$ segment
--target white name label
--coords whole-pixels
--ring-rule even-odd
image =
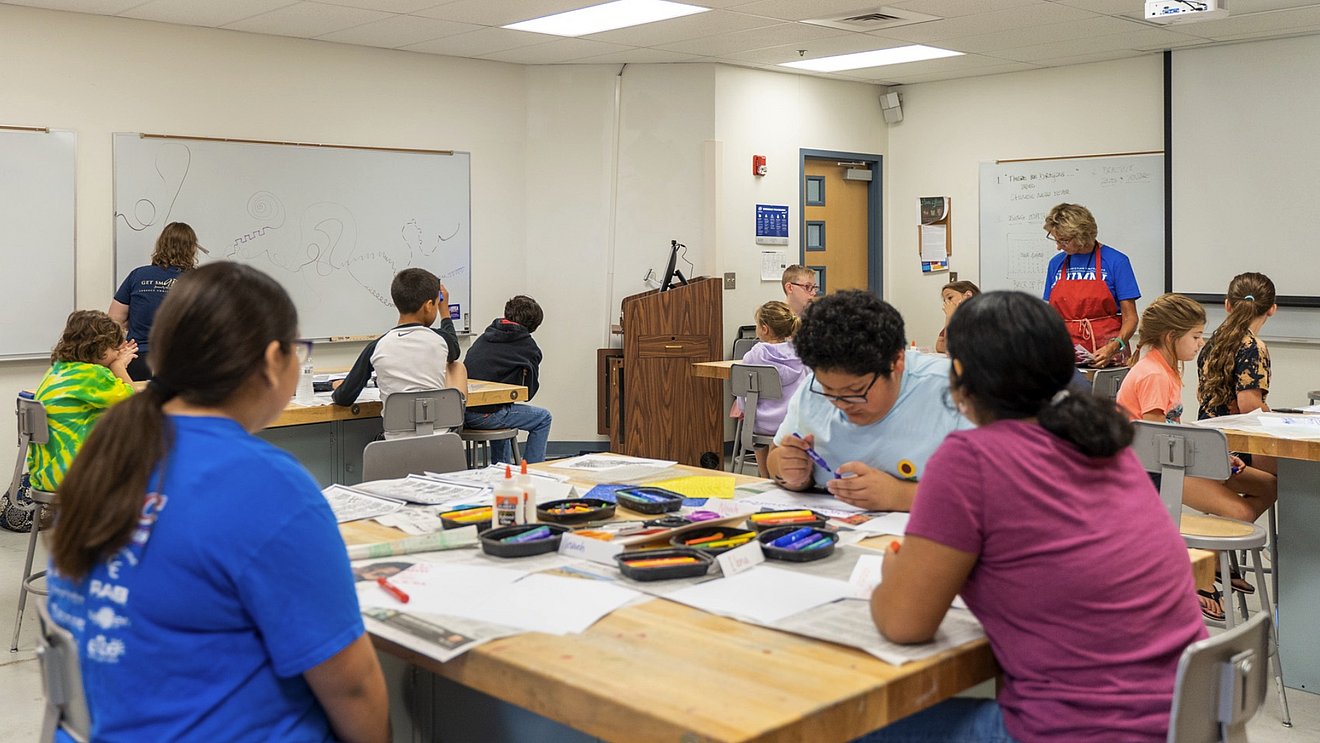
[[[608,565],[616,565],[615,556],[623,551],[624,546],[620,543],[589,538],[566,532],[561,538],[559,553],[568,556]]]
[[[718,555],[716,559],[720,566],[724,576],[728,577],[747,570],[756,565],[765,562],[765,558],[759,542],[755,539],[746,544]]]

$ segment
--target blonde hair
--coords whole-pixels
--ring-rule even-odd
[[[176,267],[186,271],[196,267],[198,243],[195,231],[187,223],[173,222],[166,225],[156,242],[151,261],[153,265],[165,268]]]
[[[1092,213],[1084,206],[1077,204],[1061,203],[1052,208],[1045,218],[1044,229],[1055,238],[1066,240],[1079,239],[1087,243],[1095,241],[1098,233],[1098,227]]]
[[[815,279],[815,271],[802,265],[795,264],[787,267],[782,274],[781,285],[786,285],[791,283],[800,282],[807,279]]]
[[[1201,370],[1198,392],[1204,401],[1202,407],[1207,409],[1230,405],[1236,398],[1236,356],[1245,339],[1251,332],[1250,325],[1256,319],[1268,313],[1275,303],[1275,288],[1273,282],[1264,274],[1253,272],[1238,274],[1231,280],[1226,297],[1229,307],[1228,315],[1212,335]]]
[[[1150,347],[1157,350],[1169,350],[1177,339],[1199,326],[1204,326],[1206,319],[1205,311],[1201,304],[1181,294],[1168,293],[1158,297],[1141,314],[1137,346],[1133,351],[1133,359],[1138,358],[1141,348]]]
[[[765,325],[774,336],[785,341],[795,335],[801,324],[800,318],[793,314],[788,305],[781,301],[770,301],[760,306],[754,313],[755,319],[758,324]]]

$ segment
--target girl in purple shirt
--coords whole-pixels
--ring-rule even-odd
[[[1073,375],[1073,348],[1061,318],[1039,299],[1017,292],[993,292],[968,299],[951,319],[948,331],[952,397],[979,428],[951,433],[934,455],[919,486],[902,550],[886,552],[884,579],[871,598],[876,627],[891,641],[914,643],[929,641],[959,593],[983,626],[1006,679],[996,700],[952,699],[872,734],[866,740],[1165,741],[1178,659],[1187,644],[1205,637],[1185,546],[1131,449],[1132,427],[1110,401],[1065,391]]]

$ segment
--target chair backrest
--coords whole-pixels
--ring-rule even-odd
[[[752,438],[755,432],[756,408],[760,399],[780,399],[782,395],[782,383],[778,372],[773,366],[761,365],[732,364],[730,380],[733,394],[744,398],[744,415],[740,439],[734,446],[743,446],[744,450],[752,448]]]
[[[47,444],[49,440],[49,430],[46,412],[43,403],[24,396],[18,396],[16,400],[16,408],[18,439],[18,451],[14,471],[7,490],[11,503],[16,502],[16,496],[26,464],[26,459],[29,446],[33,444]]]
[[[52,620],[44,600],[38,600],[40,631],[37,641],[37,654],[42,675],[46,703],[41,742],[54,741],[56,728],[61,729],[74,740],[83,743],[90,739],[91,719],[82,683],[77,642],[72,634]]]
[[[1202,743],[1206,741],[1245,741],[1247,723],[1259,709],[1266,694],[1268,670],[1268,640],[1271,626],[1267,612],[1260,612],[1235,628],[1189,645],[1184,651],[1178,663],[1167,739],[1168,743]]]
[[[454,433],[444,433],[434,435],[418,436],[371,442],[364,448],[362,469],[364,481],[401,478],[411,474],[423,474],[428,471],[440,473],[466,469],[467,464],[464,446],[460,437]]]
[[[741,360],[749,350],[760,341],[754,337],[750,338],[739,338],[733,341],[731,360]]]
[[[1116,399],[1121,384],[1131,368],[1123,366],[1096,370],[1092,380],[1092,391],[1095,396],[1110,399]]]
[[[1161,474],[1160,496],[1175,525],[1180,525],[1184,477],[1200,477],[1222,481],[1230,476],[1226,435],[1220,430],[1175,424],[1144,421],[1134,421],[1134,438],[1132,447],[1146,471]]]
[[[464,418],[464,405],[461,393],[457,389],[447,388],[443,389],[389,394],[385,401],[383,409],[383,429],[386,434],[401,434],[428,435],[462,427]]]

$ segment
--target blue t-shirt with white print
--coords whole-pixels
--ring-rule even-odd
[[[1060,280],[1065,259],[1067,259],[1067,279],[1072,280],[1094,280],[1096,252],[1100,252],[1100,263],[1102,278],[1117,303],[1140,298],[1141,294],[1129,258],[1123,253],[1107,245],[1101,245],[1089,254],[1080,254],[1069,256],[1061,251],[1052,257],[1047,268],[1043,299],[1048,302],[1055,283]]]

